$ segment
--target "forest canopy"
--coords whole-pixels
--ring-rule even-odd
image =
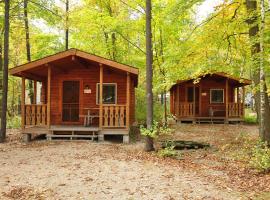
[[[66,49],[66,33],[68,29],[68,48],[75,48],[140,68],[140,75],[139,86],[137,90],[137,117],[141,119],[145,118],[145,47],[145,2],[141,0],[24,0],[15,0],[10,2],[10,43],[9,66],[13,67],[28,62],[30,53],[31,61]],[[253,65],[251,51],[252,42],[249,37],[249,25],[247,21],[250,15],[247,11],[245,0],[222,1],[215,7],[213,12],[208,14],[206,18],[199,18],[198,11],[204,0],[152,0],[153,57],[153,67],[153,83],[154,99],[165,93],[176,80],[189,78],[215,71],[220,71],[240,77],[252,78],[252,69]],[[20,104],[17,89],[21,84],[17,78],[9,77],[8,113],[11,117],[16,110],[16,105]],[[265,55],[269,54],[269,11],[266,15],[265,38]],[[26,16],[28,20],[29,44],[30,51],[28,52],[26,45],[26,33],[25,20]],[[155,112],[156,118],[162,113],[160,106],[156,106]],[[1,38],[3,42],[4,23],[0,23]],[[0,3],[1,12],[4,13],[4,3]],[[27,3],[27,17],[25,13],[25,3]],[[269,65],[269,58],[265,60],[265,64]],[[265,68],[267,76],[270,68]],[[270,79],[266,76],[267,84]],[[4,22],[2,14],[1,21]]]

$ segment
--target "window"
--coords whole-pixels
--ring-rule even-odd
[[[103,104],[116,104],[117,94],[117,88],[115,83],[103,83]],[[97,87],[97,91],[96,89],[97,93],[96,95],[97,97],[97,104],[99,104],[100,100],[99,92],[100,88],[100,84],[98,82]]]
[[[210,103],[224,103],[224,90],[222,89],[211,89],[210,92]]]

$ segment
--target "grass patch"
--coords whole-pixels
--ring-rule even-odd
[[[245,109],[245,113],[244,122],[248,124],[257,124],[257,117],[256,112],[255,112],[250,109]]]

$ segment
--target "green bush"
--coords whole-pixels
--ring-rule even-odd
[[[169,128],[169,127],[162,123],[160,124],[156,121],[155,120],[151,128],[152,129],[145,128],[142,124],[140,128],[141,135],[148,136],[154,138],[155,138],[161,135],[168,135],[172,133],[173,131],[173,130]]]
[[[249,124],[257,124],[257,117],[255,113],[250,109],[245,109],[245,113],[244,122],[248,123]]]
[[[158,151],[158,155],[161,157],[176,157],[177,155],[176,151],[175,151],[173,146],[169,147],[167,147]]]
[[[267,145],[267,143],[261,142],[260,142],[252,149],[252,153],[250,163],[252,167],[261,172],[269,172],[270,170],[270,149]]]
[[[8,117],[7,120],[7,128],[10,128],[8,129],[13,128],[19,128],[21,125],[21,117],[19,116],[14,116],[12,117]]]
[[[173,142],[169,141],[171,142],[166,142],[165,144],[165,148],[158,151],[158,155],[161,157],[175,157],[177,156],[177,152],[174,150],[175,146]]]
[[[140,124],[146,124],[146,109],[147,111],[146,102],[146,97],[145,92],[139,89],[137,89],[136,96],[136,121]],[[164,105],[163,105],[159,102],[154,99],[154,103],[153,107],[154,111],[154,116],[153,116],[155,121],[161,122],[164,117]],[[168,105],[167,108],[168,110]]]

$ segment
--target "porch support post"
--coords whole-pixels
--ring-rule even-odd
[[[180,100],[179,95],[180,95],[179,92],[179,83],[176,88],[176,114],[178,119],[179,115],[179,98]]]
[[[34,80],[34,99],[33,104],[36,104],[37,102],[37,82],[38,81]]]
[[[195,89],[196,91],[195,84],[193,84],[193,116],[195,119],[196,106],[195,107],[196,98],[196,94]]]
[[[25,79],[26,78],[22,77],[22,84],[21,82],[22,86],[20,87],[22,87],[21,102],[21,128],[24,129],[25,129]]]
[[[228,78],[226,78],[226,83],[225,92],[226,90],[225,98],[225,102],[226,112],[226,116],[225,123],[228,123],[228,93],[229,95],[228,88],[229,88],[228,85]]]
[[[129,129],[130,123],[130,74],[131,73],[127,72],[127,78],[126,93],[126,128]]]
[[[245,88],[243,85],[242,90],[243,91],[242,94],[243,95],[242,97],[243,103],[242,101],[243,105],[242,103],[243,106],[242,110],[243,108],[242,118],[246,117],[245,116]]]
[[[47,85],[47,126],[50,127],[51,122],[50,118],[51,104],[51,67],[50,65],[46,65],[48,66],[48,70]]]
[[[239,104],[240,103],[239,98],[239,87],[235,88],[237,89],[237,103]]]
[[[100,77],[99,92],[100,90],[99,96],[100,94],[99,103],[99,127],[101,130],[103,123],[103,66],[102,64],[98,64],[100,65]]]

